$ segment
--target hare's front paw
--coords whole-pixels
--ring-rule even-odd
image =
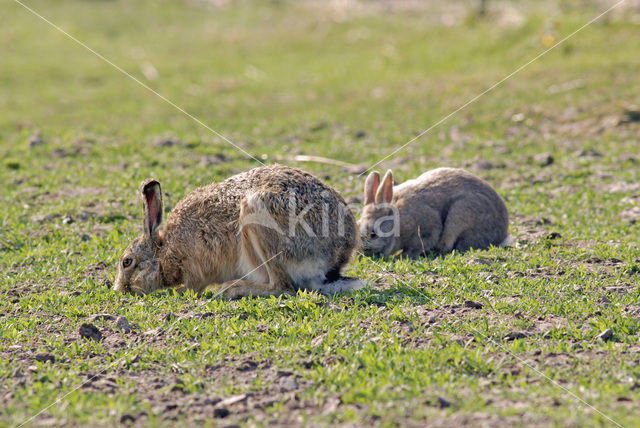
[[[408,257],[412,259],[418,259],[424,257],[426,257],[425,251],[421,248],[410,248],[404,250],[403,255]]]
[[[242,290],[235,286],[242,281],[238,280],[230,281],[220,284],[212,284],[207,286],[204,291],[213,293],[213,297],[221,297],[227,299],[238,299],[245,296],[245,294],[242,294]]]
[[[280,287],[271,284],[254,282],[246,280],[232,280],[221,284],[216,292],[216,296],[221,296],[230,299],[239,299],[239,298],[252,296],[257,297],[263,297],[285,293],[289,290],[284,290]]]

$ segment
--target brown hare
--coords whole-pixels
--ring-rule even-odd
[[[296,292],[299,288],[331,293],[359,288],[364,284],[356,279],[340,277],[341,269],[350,259],[358,242],[356,222],[342,197],[333,189],[312,175],[301,170],[278,165],[272,165],[254,169],[197,189],[180,201],[170,213],[164,230],[160,230],[163,217],[162,192],[158,181],[146,180],[141,187],[144,216],[144,234],[134,239],[120,258],[114,287],[117,291],[144,294],[161,288],[178,286],[200,292],[210,286],[224,297],[261,296]]]
[[[387,172],[381,182],[379,172],[372,172],[365,181],[363,214],[358,223],[364,254],[388,256],[402,251],[403,255],[415,258],[433,250],[445,253],[454,250],[485,249],[492,245],[505,244],[508,239],[508,212],[502,199],[488,183],[465,170],[452,168],[439,168],[425,173],[416,179],[394,186],[391,169]]]

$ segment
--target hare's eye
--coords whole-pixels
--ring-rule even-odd
[[[130,258],[125,258],[122,263],[123,267],[126,268],[132,265],[132,259]]]

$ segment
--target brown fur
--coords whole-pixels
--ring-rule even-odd
[[[426,173],[416,179],[394,187],[391,170],[386,173],[379,186],[372,186],[379,178],[377,171],[372,173],[365,183],[365,205],[362,216],[358,223],[363,244],[363,250],[366,255],[381,254],[387,256],[401,251],[405,256],[416,257],[433,250],[445,253],[454,250],[485,249],[492,245],[500,245],[508,237],[508,212],[502,199],[487,182],[462,169],[446,168],[439,168]],[[385,216],[391,219],[395,210],[399,216],[398,233],[385,237],[377,236],[373,233],[375,222]]]
[[[142,184],[145,233],[132,241],[121,257],[114,289],[124,292],[147,293],[160,288],[180,286],[200,292],[210,285],[219,284],[223,295],[230,297],[290,293],[302,288],[322,289],[323,284],[330,281],[350,259],[357,242],[355,219],[338,193],[310,174],[298,169],[277,165],[255,168],[255,169],[197,189],[180,201],[169,214],[164,231],[157,231],[158,226],[149,216],[161,219],[162,205],[159,183],[150,180]],[[295,196],[297,213],[310,205],[303,218],[316,236],[308,236],[301,223],[294,228],[295,234],[289,235],[289,207],[291,194]],[[273,224],[273,228],[249,221],[252,216],[267,213]],[[132,259],[133,263],[127,269],[123,265],[124,259]],[[342,232],[337,222],[341,211],[343,220]],[[160,204],[160,215],[155,207]]]

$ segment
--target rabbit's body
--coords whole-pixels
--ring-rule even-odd
[[[116,288],[122,291],[136,291],[149,292],[155,289],[180,285],[198,292],[213,284],[220,284],[219,291],[226,296],[266,295],[294,292],[298,289],[313,289],[331,293],[360,286],[358,280],[340,280],[340,270],[348,262],[357,243],[355,219],[338,193],[310,174],[297,169],[276,165],[257,168],[195,190],[177,204],[170,214],[164,231],[158,233],[154,259],[158,265],[159,278],[153,277],[143,285],[137,285],[127,280],[126,269],[120,264]],[[122,260],[142,252],[132,247],[153,244],[153,231],[145,229],[145,235],[136,239],[125,253]],[[148,203],[151,191],[143,186],[146,216],[153,205]]]
[[[401,251],[411,257],[417,257],[433,250],[445,253],[454,250],[485,249],[492,245],[500,245],[508,237],[508,212],[501,198],[487,182],[464,170],[452,168],[438,168],[394,187],[390,170],[380,184],[378,173],[372,173],[365,186],[365,207],[362,218],[359,223],[365,255],[378,254],[389,255]],[[394,234],[388,226],[387,232],[375,233],[375,222],[386,217],[391,220],[394,215],[398,224]]]

